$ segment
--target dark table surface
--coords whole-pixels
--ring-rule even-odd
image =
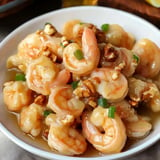
[[[9,33],[22,24],[27,21],[35,17],[48,12],[51,11],[61,8],[62,8],[62,5],[60,0],[34,0],[34,2],[30,5],[22,10],[18,11],[18,12],[6,17],[2,18],[0,18],[0,41],[2,41]],[[3,143],[4,145],[0,145],[0,159],[3,160],[41,160],[44,158],[40,158],[27,152],[20,148],[15,144],[14,144],[0,132],[0,138],[1,144]],[[130,158],[130,160],[159,160],[160,158],[160,145],[158,141],[157,143],[152,146],[144,151],[135,155]],[[7,154],[6,152],[7,150]]]

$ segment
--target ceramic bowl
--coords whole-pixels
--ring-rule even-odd
[[[160,31],[155,27],[151,24],[144,20],[138,17],[125,12],[114,9],[101,7],[95,7],[87,6],[85,7],[74,7],[70,8],[62,9],[48,13],[33,19],[22,25],[10,34],[1,42],[0,47],[0,88],[2,89],[4,83],[6,79],[6,61],[8,57],[12,54],[16,53],[17,45],[24,37],[30,33],[34,32],[38,29],[42,28],[46,22],[50,22],[55,25],[55,26],[60,32],[64,23],[69,20],[75,19],[79,19],[85,22],[89,22],[95,24],[99,27],[105,23],[112,23],[120,24],[126,31],[130,32],[135,36],[137,40],[143,38],[148,38],[156,43],[160,48]],[[8,137],[14,142],[21,147],[30,152],[39,156],[50,159],[65,160],[101,160],[112,159],[125,158],[143,150],[150,146],[160,139],[160,133],[159,135],[160,127],[160,116],[156,118],[153,125],[153,129],[149,135],[145,138],[136,142],[132,145],[125,151],[116,154],[102,155],[97,154],[85,155],[81,157],[64,156],[60,154],[56,153],[52,151],[47,147],[46,142],[39,140],[34,140],[29,137],[24,135],[20,130],[15,120],[15,116],[9,113],[4,105],[3,101],[2,92],[0,94],[0,130]]]

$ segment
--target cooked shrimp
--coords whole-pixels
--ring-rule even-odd
[[[22,110],[20,114],[19,123],[19,125],[22,131],[28,134],[31,134],[33,136],[38,136],[40,134],[42,127],[42,118],[43,110],[42,106],[38,105],[34,103],[31,104],[31,105],[24,108]]]
[[[136,66],[137,68],[138,62],[134,59],[134,55],[133,52],[125,48],[119,48],[112,46],[114,45],[108,44],[104,47],[104,54],[101,59],[100,62],[101,66],[103,67],[107,67],[115,69],[121,71],[124,75],[128,77],[133,75],[132,74],[135,72]]]
[[[78,75],[85,75],[91,73],[91,71],[97,67],[99,60],[100,54],[96,39],[95,35],[93,31],[94,30],[88,29],[90,28],[85,28],[83,32],[82,39],[82,47],[83,53],[81,52],[83,55],[82,59],[77,59],[76,55],[75,57],[75,52],[76,52],[82,49],[81,48],[77,43],[72,43],[70,44],[66,47],[65,48],[63,52],[63,60],[65,67],[73,73],[77,74]]]
[[[71,75],[69,71],[65,69],[64,69],[59,72],[51,85],[51,88],[55,87],[53,86],[62,85],[66,85],[67,83],[70,79]]]
[[[21,60],[23,64],[28,65],[31,61],[36,59],[37,58],[42,55],[44,55],[52,57],[52,55],[56,55],[57,57],[62,58],[62,51],[63,49],[60,44],[61,42],[61,37],[56,37],[50,36],[46,34],[42,31],[38,31],[36,32],[31,34],[26,37],[25,38],[25,39],[20,42],[18,46],[18,55]]]
[[[139,119],[137,114],[136,112],[126,100],[122,100],[122,101],[111,104],[114,105],[116,107],[116,111],[117,113],[123,121],[133,122],[138,120]]]
[[[76,36],[77,36],[77,34],[75,35],[74,31],[74,27],[79,24],[80,24],[81,21],[79,20],[72,20],[67,22],[66,22],[63,27],[63,32],[62,30],[63,35],[69,38],[70,39],[72,39]]]
[[[96,88],[97,92],[109,101],[112,102],[121,101],[126,95],[128,91],[128,83],[126,78],[121,73],[114,70],[115,69],[105,68],[97,68],[91,73],[91,77],[95,83]]]
[[[73,124],[74,120],[75,120],[73,115],[59,115],[52,113],[48,115],[45,120],[45,124],[48,126],[51,126],[54,122],[55,124],[55,121],[63,125],[69,125]]]
[[[31,93],[33,92],[27,87],[27,86],[26,82],[20,81],[9,81],[11,82],[6,82],[4,85],[3,92],[3,96],[4,102],[6,105],[8,109],[8,110],[16,112],[20,111],[22,108],[23,107],[31,103],[32,97]]]
[[[71,20],[64,24],[63,31],[62,31],[64,35],[70,39],[73,39],[77,41],[82,41],[79,39],[81,39],[83,32],[85,28],[89,28],[93,30],[95,32],[97,29],[95,25],[94,27],[94,25],[90,23],[86,23],[85,21],[85,23],[80,21],[81,20]]]
[[[103,153],[108,153],[108,154],[112,153],[116,153],[120,152],[123,148],[125,144],[126,140],[126,131],[124,125],[119,116],[115,113],[115,117],[113,118],[109,118],[108,115],[108,109],[105,109],[101,107],[96,107],[98,108],[95,108],[91,114],[91,115],[88,113],[84,113],[82,117],[82,126],[83,132],[88,141],[99,151],[100,151]],[[100,133],[102,132],[98,129],[103,127],[103,131],[106,133]]]
[[[40,93],[44,95],[49,95],[50,93],[50,86],[54,80],[58,72],[58,68],[57,67],[48,57],[42,56],[35,60],[29,65],[26,73],[26,77],[27,83],[29,88],[38,93]]]
[[[136,70],[137,73],[147,78],[152,78],[156,76],[159,73],[160,69],[160,65],[159,61],[160,57],[160,50],[156,44],[150,40],[146,39],[141,39],[135,44],[133,48],[133,52],[139,56],[140,57],[140,61]]]
[[[139,120],[134,122],[125,122],[125,125],[128,138],[129,137],[136,138],[140,138],[144,137],[151,131],[152,127],[152,125],[148,122],[139,118]]]
[[[143,81],[139,79],[133,78],[134,77],[128,79],[129,84],[128,82],[129,86],[129,90],[128,94],[130,98],[131,99],[136,102],[144,101],[148,101],[157,95],[158,95],[159,91],[157,87],[154,83],[150,82]]]
[[[133,46],[135,42],[135,39],[132,34],[126,32],[120,25],[116,24],[110,24],[109,27],[109,29],[106,35],[108,39],[108,42],[118,47],[123,47],[128,49],[132,49]]]
[[[66,114],[73,115],[77,117],[77,116],[81,115],[82,112],[85,106],[85,104],[83,102],[73,95],[73,91],[71,87],[72,86],[67,85],[65,86],[56,86],[56,87],[51,89],[51,94],[49,96],[48,105],[55,113],[60,114]]]
[[[77,155],[81,154],[85,152],[87,147],[87,144],[84,137],[75,129],[67,125],[62,125],[55,121],[52,123],[49,130],[48,139],[48,145],[53,149],[55,149],[61,153],[65,155]]]

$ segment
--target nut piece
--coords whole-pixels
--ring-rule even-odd
[[[77,96],[81,98],[86,97],[94,96],[96,92],[95,87],[91,80],[83,80],[85,81],[80,81],[77,88],[72,92]]]
[[[44,32],[48,35],[52,35],[57,32],[53,25],[49,23],[47,23],[44,28]]]
[[[38,96],[34,99],[34,103],[38,104],[39,105],[44,105],[44,104],[46,101],[46,97],[44,95],[40,95]]]
[[[126,65],[124,61],[117,66],[115,68],[116,71],[121,71]]]
[[[62,47],[66,47],[69,43],[66,37],[64,35],[61,39],[61,45]]]
[[[74,120],[74,116],[72,115],[66,115],[62,120],[61,118],[61,122],[63,125],[72,124]]]
[[[112,74],[112,79],[114,80],[118,79],[119,75],[119,73],[120,72],[116,71]]]

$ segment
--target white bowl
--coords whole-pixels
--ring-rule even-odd
[[[12,54],[16,53],[17,44],[28,34],[34,32],[38,29],[42,28],[46,22],[50,22],[55,25],[58,30],[61,31],[63,23],[67,21],[73,19],[79,19],[86,22],[90,22],[97,25],[99,28],[101,24],[108,23],[113,23],[120,24],[125,30],[134,34],[137,39],[144,38],[148,38],[155,42],[156,44],[160,46],[160,31],[152,25],[142,19],[128,13],[121,11],[113,9],[101,7],[94,7],[89,6],[85,7],[77,7],[62,9],[52,12],[33,19],[19,27],[3,40],[3,41],[0,45],[0,52],[1,56],[0,63],[0,82],[1,90],[6,78],[6,61],[8,56]],[[160,133],[159,135],[160,127],[160,115],[156,120],[153,126],[153,131],[145,138],[137,142],[128,149],[127,151],[116,154],[102,156],[98,155],[89,157],[76,157],[64,156],[54,152],[50,151],[46,144],[40,140],[38,143],[32,139],[24,135],[20,130],[15,120],[14,116],[9,114],[6,109],[3,102],[2,93],[0,93],[0,130],[8,137],[14,142],[21,147],[30,152],[39,156],[50,159],[65,160],[77,160],[81,159],[96,160],[116,159],[130,156],[140,151],[141,151],[150,146],[160,139]]]

